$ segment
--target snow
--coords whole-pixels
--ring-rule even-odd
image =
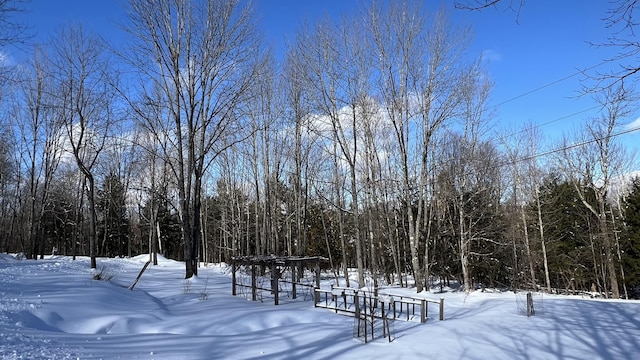
[[[528,317],[522,313],[523,293],[477,291],[467,295],[458,291],[414,293],[416,289],[390,289],[386,291],[438,300],[442,296],[445,300],[445,321],[438,321],[436,307],[430,308],[429,319],[423,325],[417,321],[393,321],[393,342],[381,337],[367,343],[353,337],[354,319],[323,308],[314,308],[312,300],[281,298],[281,305],[275,306],[269,300],[253,302],[231,294],[231,277],[228,267],[222,265],[199,268],[199,278],[184,281],[184,264],[161,258],[158,266],[149,266],[132,292],[129,288],[149,257],[145,256],[129,259],[99,259],[98,271],[111,281],[93,281],[88,259],[53,256],[43,260],[17,260],[12,256],[0,253],[0,359],[355,359],[633,359],[640,351],[640,302],[534,294],[536,316]]]

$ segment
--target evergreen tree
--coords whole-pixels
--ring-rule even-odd
[[[177,213],[170,205],[168,201],[165,199],[159,201],[158,214],[158,221],[160,229],[160,236],[159,240],[162,245],[160,248],[162,254],[169,258],[179,260],[184,260],[184,256],[181,230],[179,217]]]
[[[626,226],[625,231],[620,243],[622,255],[622,262],[625,274],[625,279],[630,298],[640,298],[640,179],[636,178],[632,184],[631,190],[624,202],[624,214]]]
[[[129,231],[129,222],[126,211],[125,198],[125,189],[123,183],[117,175],[110,173],[104,180],[102,188],[98,190],[98,200],[96,206],[98,213],[98,226],[99,254],[111,257],[116,256],[126,256],[128,253]]]
[[[157,226],[159,230],[159,237],[157,247],[158,253],[167,258],[182,261],[184,258],[182,239],[179,216],[167,199],[165,194],[156,193],[154,200],[157,210]],[[152,217],[152,209],[151,198],[142,206],[141,229],[142,246],[136,251],[141,254],[150,252],[152,248],[148,240],[150,239],[149,232],[151,226],[149,222]]]
[[[597,230],[597,218],[583,206],[574,186],[556,175],[552,175],[545,179],[540,191],[542,214],[542,218],[545,228],[545,236],[548,240],[547,248],[548,252],[549,270],[551,274],[551,282],[553,287],[563,289],[589,291],[593,285],[598,286],[599,290],[603,290],[601,280],[598,276],[602,271],[601,250],[598,243],[594,241]],[[537,224],[532,224],[531,231],[537,232]],[[531,205],[531,212],[536,211],[535,204]],[[590,198],[594,201],[594,195],[590,194]],[[537,276],[543,276],[542,272]]]
[[[75,223],[74,218],[74,200],[72,195],[67,190],[60,186],[58,186],[51,191],[43,212],[42,223],[42,229],[45,245],[45,249],[53,251],[55,249],[57,254],[67,255],[71,253],[71,246],[70,239],[73,239]]]

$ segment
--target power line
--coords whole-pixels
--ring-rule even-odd
[[[487,110],[493,110],[503,105],[544,89],[584,73],[588,71],[606,64],[609,61],[604,61],[585,69],[577,71],[571,74],[543,85],[494,105],[490,106]],[[600,107],[600,104],[586,109],[582,110],[536,125],[529,128],[499,137],[499,140],[503,140],[510,137],[520,134],[529,130],[538,129],[562,120],[590,111],[594,110]]]
[[[608,135],[567,145],[562,147],[546,151],[532,155],[523,157],[512,161],[508,161],[497,165],[496,168],[504,166],[511,165],[521,162],[535,159],[541,157],[550,155],[572,149],[584,146],[593,143],[607,139],[613,138],[640,130],[640,125],[632,128],[627,129]]]
[[[603,65],[609,61],[604,61],[600,63],[587,68],[583,70],[580,70],[564,77],[553,81],[516,96],[508,99],[492,106],[488,109],[491,110],[497,108],[505,104],[516,100],[529,95],[536,92],[552,86],[556,84],[564,81],[574,77],[578,75],[583,74],[588,71]]]
[[[588,71],[601,66],[609,62],[606,60],[581,70],[579,70],[571,74],[550,82],[538,87],[503,101],[497,104],[487,107],[485,111],[490,111],[508,103],[524,97],[574,77],[581,74],[585,74]],[[601,105],[597,105],[592,107],[574,112],[570,114],[533,126],[523,130],[517,131],[513,133],[500,136],[498,139],[501,140],[520,134],[529,130],[541,128],[559,121],[594,110],[601,107]],[[417,133],[410,139],[416,141],[417,141],[419,136]]]
[[[602,107],[601,105],[597,105],[590,108],[585,109],[554,119],[525,129],[501,136],[497,140],[502,140],[521,134],[530,130],[537,129],[551,124],[556,122],[576,116]]]

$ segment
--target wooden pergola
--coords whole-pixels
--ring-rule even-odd
[[[274,295],[274,305],[278,305],[279,301],[279,282],[282,274],[286,268],[290,268],[291,272],[292,296],[295,300],[297,296],[297,287],[307,287],[320,288],[320,264],[329,260],[320,256],[303,257],[289,256],[245,256],[232,258],[232,294],[237,296],[237,286],[251,287],[252,301],[257,301],[257,290],[271,291]],[[261,270],[270,269],[271,281],[271,289],[257,287],[258,268]],[[240,266],[250,268],[251,276],[251,286],[238,284],[236,274]],[[304,268],[309,268],[314,270],[314,284],[311,285],[299,282],[298,274],[303,272]],[[318,296],[316,292],[314,290],[314,296]]]

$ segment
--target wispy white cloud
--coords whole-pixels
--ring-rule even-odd
[[[638,118],[633,121],[629,123],[624,125],[624,128],[625,130],[640,129],[640,118]]]
[[[15,62],[11,54],[3,50],[0,50],[0,67],[5,67],[15,65]]]
[[[6,63],[4,62],[8,61],[8,55],[3,52],[0,51],[0,63]]]
[[[498,62],[502,60],[502,55],[496,51],[491,49],[487,49],[482,51],[482,60],[485,62],[489,63]]]

